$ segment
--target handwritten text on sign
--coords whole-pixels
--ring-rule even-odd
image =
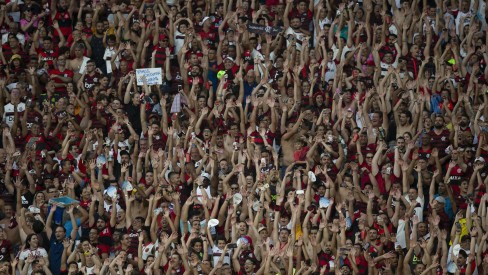
[[[136,73],[137,85],[142,87],[143,83],[143,77],[145,77],[148,86],[149,85],[161,85],[162,81],[161,68],[145,68],[141,69],[136,69]]]

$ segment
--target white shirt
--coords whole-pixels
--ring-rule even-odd
[[[196,193],[197,193],[197,197],[200,202],[202,202],[202,198],[201,200],[202,194],[202,190],[205,190],[207,195],[207,198],[212,199],[212,196],[210,190],[210,184],[208,187],[203,189],[201,188],[197,188]]]
[[[423,213],[424,203],[424,199],[417,196],[416,203],[420,205],[420,206],[417,205],[414,209],[414,215],[416,215],[419,219],[420,222],[423,222]],[[409,198],[408,194],[404,196],[407,202],[412,203]]]
[[[217,266],[216,265],[218,262],[222,253],[223,253],[223,250],[219,249],[218,246],[213,246],[212,248],[213,262],[213,266]],[[223,263],[226,264],[231,264],[230,259],[230,252],[227,252],[227,253],[224,257]]]
[[[455,28],[456,34],[460,35],[459,34],[459,25],[465,23],[470,24],[471,20],[471,18],[465,18],[463,22],[461,22],[461,18],[467,15],[471,15],[471,13],[469,10],[467,13],[461,12],[463,11],[458,11],[458,14],[455,20],[456,26],[456,30]]]
[[[447,271],[450,273],[455,273],[457,269],[457,265],[456,264],[453,260],[452,258],[453,250],[453,246],[450,246],[448,254],[447,265]],[[461,250],[464,250],[468,256],[470,254],[470,250],[465,250],[461,248]],[[456,254],[455,256],[457,256]]]
[[[47,252],[44,248],[40,247],[38,248],[33,250],[29,249],[26,249],[19,253],[19,260],[21,260],[25,261],[29,256],[33,256],[36,259],[43,257],[47,260],[48,256]],[[32,273],[32,266],[30,266],[28,271],[28,275]],[[23,263],[26,264],[28,263]]]
[[[112,56],[116,54],[116,52],[115,48],[106,47],[103,58],[106,62],[107,73],[111,73],[117,68],[112,68],[111,61],[106,59],[108,58],[112,58]],[[117,56],[114,62],[118,69],[120,61],[118,56]]]
[[[290,26],[286,31],[285,34],[286,39],[290,34],[295,36],[296,40],[296,46],[297,50],[301,51],[302,45],[301,43],[303,42],[304,35],[303,33],[294,31]],[[287,48],[289,45],[289,40],[287,40]]]
[[[327,69],[325,73],[325,81],[327,82],[335,77],[336,69],[336,63],[333,61],[329,61],[331,62],[327,62]]]
[[[185,34],[182,33],[177,30],[175,30],[174,36],[174,40],[175,54],[178,54],[179,52],[182,48],[184,44],[184,40]],[[178,37],[180,38],[177,38]],[[181,38],[182,37],[184,38]]]
[[[406,248],[405,229],[405,220],[401,219],[398,220],[398,225],[396,235],[396,240],[395,247],[398,246],[399,246],[403,249],[404,248]]]
[[[79,74],[83,74],[85,72],[87,63],[87,62],[91,59],[85,56],[83,56],[83,60],[81,64],[78,72]]]
[[[150,243],[146,245],[143,245],[142,250],[142,258],[143,260],[147,260],[147,258],[151,255],[153,255],[153,251],[154,245],[153,243]]]
[[[381,70],[381,74],[382,76],[386,76],[388,72],[388,69],[391,65],[393,68],[397,68],[398,64],[398,62],[396,62],[396,59],[392,64],[388,64],[382,61],[380,63]]]
[[[4,108],[3,119],[7,125],[11,128],[12,128],[14,120],[14,105],[11,103],[10,103],[4,106]],[[19,103],[17,106],[17,110],[20,120],[21,113],[26,110],[25,103]]]

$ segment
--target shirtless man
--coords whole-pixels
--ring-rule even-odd
[[[414,106],[416,111],[414,114],[414,118],[412,120],[412,113],[404,108],[402,104],[405,98],[401,97],[397,104],[394,107],[393,111],[394,113],[395,123],[397,127],[396,132],[397,138],[403,136],[405,132],[416,133],[418,123],[420,116],[418,113],[418,105]]]
[[[1,220],[0,221],[0,227],[4,228],[5,231],[7,235],[8,241],[9,239],[13,246],[19,243],[20,243],[20,233],[17,222],[15,218],[13,206],[9,204],[5,204],[4,209],[5,218]]]
[[[126,219],[127,224],[128,223],[132,223],[133,217],[140,217],[138,216],[146,217],[148,213],[148,205],[146,201],[144,196],[140,192],[136,192],[134,196],[129,198],[127,202]],[[140,186],[143,188],[145,187]]]
[[[283,163],[284,166],[287,167],[294,162],[294,142],[296,138],[303,134],[302,131],[299,131],[300,125],[302,123],[305,113],[306,112],[302,112],[299,117],[296,123],[289,123],[284,131],[283,132],[282,141]],[[282,129],[284,129],[283,125],[287,119],[285,114],[282,118]],[[286,113],[286,111],[283,112]]]
[[[230,126],[228,131],[223,140],[226,153],[227,152],[231,152],[235,150],[234,146],[234,142],[235,142],[239,145],[236,146],[241,146],[238,144],[244,143],[243,137],[242,124],[240,125],[236,123],[232,123]]]
[[[86,71],[87,63],[87,62],[91,59],[85,56],[84,57],[85,48],[84,44],[78,43],[75,47],[74,51],[74,55],[75,55],[74,59],[69,60],[67,64],[67,68],[72,71],[73,71],[74,75],[74,81],[78,81],[82,75]]]

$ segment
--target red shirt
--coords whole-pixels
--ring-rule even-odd
[[[203,41],[204,40],[209,40],[213,42],[216,42],[217,40],[217,33],[215,28],[211,27],[210,27],[208,32],[206,32],[202,29],[199,33]]]
[[[294,152],[294,160],[297,161],[305,161],[307,152],[308,152],[310,148],[307,146],[303,148]]]
[[[62,71],[61,71],[57,69],[54,69],[49,71],[49,75],[55,75],[63,77],[68,77],[72,79],[74,75],[74,73],[70,70],[66,69]],[[55,90],[57,92],[65,93],[66,92],[66,88],[64,87],[56,87]],[[62,80],[56,77],[54,78],[53,78],[55,83],[60,84],[64,83]]]
[[[112,228],[109,226],[106,227],[106,228],[102,230],[99,234],[99,243],[97,246],[98,250],[99,248],[100,253],[109,253],[110,251],[110,247],[112,246],[112,242],[113,228]]]
[[[53,66],[53,60],[59,56],[58,51],[59,51],[57,47],[53,48],[55,49],[50,50],[46,50],[39,48],[37,50],[38,55],[41,56],[41,61],[47,61],[50,66]]]
[[[86,90],[91,90],[99,83],[101,76],[97,73],[92,74],[94,75],[86,74],[83,81],[83,85]]]

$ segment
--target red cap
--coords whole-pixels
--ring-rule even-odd
[[[370,60],[366,62],[366,65],[369,66],[375,66],[375,62],[372,60]]]
[[[244,238],[248,241],[249,245],[252,245],[253,243],[251,237],[250,237],[246,235],[247,236],[243,236],[243,238]]]

